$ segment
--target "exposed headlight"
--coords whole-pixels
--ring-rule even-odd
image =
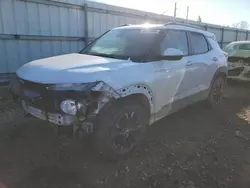
[[[60,107],[62,111],[68,114],[72,115],[76,115],[77,111],[83,107],[83,104],[70,99],[66,100],[65,100],[61,102]]]

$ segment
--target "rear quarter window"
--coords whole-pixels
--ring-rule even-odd
[[[221,48],[219,44],[216,39],[210,38],[212,37],[207,37],[207,39],[209,43],[210,44],[212,49],[216,49],[221,50]]]
[[[190,39],[192,50],[192,54],[200,54],[208,52],[210,49],[210,47],[206,39],[203,34],[191,32],[190,33],[189,37]]]

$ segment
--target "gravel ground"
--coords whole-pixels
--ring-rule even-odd
[[[103,160],[94,153],[90,145],[82,141],[64,138],[59,138],[55,136],[52,129],[44,122],[30,118],[23,118],[21,110],[12,103],[7,92],[0,93],[0,127],[9,127],[0,133],[0,187],[15,188],[137,188],[217,188],[237,188],[250,188],[250,87],[231,85],[227,88],[222,104],[215,109],[206,108],[203,104],[193,105],[162,120],[153,125],[150,129],[145,143],[127,158],[116,163],[107,162]]]

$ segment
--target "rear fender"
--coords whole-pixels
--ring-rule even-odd
[[[221,75],[224,75],[226,78],[228,74],[228,68],[225,66],[221,66],[223,67],[218,68],[214,75],[213,74],[212,82],[211,80],[209,91],[211,89],[212,85],[217,77]]]

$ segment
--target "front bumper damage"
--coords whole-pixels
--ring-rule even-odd
[[[23,99],[22,104],[22,106],[25,112],[26,113],[31,115],[37,118],[42,120],[46,120],[57,125],[70,125],[77,121],[77,118],[75,116],[62,114],[58,113],[49,113],[51,112],[46,113],[46,112],[40,109],[27,105],[26,104],[26,103]]]
[[[94,126],[96,117],[104,106],[111,101],[120,97],[121,97],[119,93],[115,91],[112,87],[101,81],[85,85],[84,87],[78,87],[77,90],[71,89],[73,88],[62,90],[63,89],[57,90],[49,89],[51,85],[45,84],[36,83],[28,81],[15,77],[10,84],[10,90],[13,95],[15,101],[17,101],[22,107],[26,113],[31,115],[39,119],[44,120],[55,125],[65,126],[69,126],[73,125],[74,130],[82,128],[88,133],[94,132]],[[84,103],[84,108],[78,109],[76,115],[71,115],[67,114],[60,109],[60,104],[63,100],[67,100],[69,99],[78,102]]]

